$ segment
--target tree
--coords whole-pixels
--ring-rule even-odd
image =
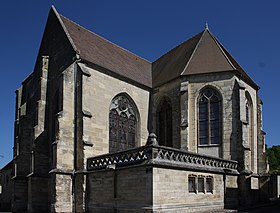
[[[267,148],[266,153],[267,151],[267,156],[269,161],[270,169],[270,173],[273,174],[280,174],[280,146],[272,146],[271,148]]]

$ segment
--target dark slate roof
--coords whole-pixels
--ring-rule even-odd
[[[61,15],[57,13],[54,7],[51,7],[57,15],[60,20],[67,35],[75,51],[79,54],[81,59],[102,67],[115,73],[121,76],[129,79],[140,84],[152,88],[151,63],[148,61],[132,53],[125,49],[120,47],[92,32],[77,24]]]
[[[254,82],[221,44],[217,40],[211,33],[207,27],[206,29],[190,39],[184,42],[167,53],[154,62],[152,66],[153,87],[159,86],[169,81],[177,78],[181,76],[199,74],[214,73],[218,72],[233,71],[240,75],[250,84],[254,87],[258,88]]]

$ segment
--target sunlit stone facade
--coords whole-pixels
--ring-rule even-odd
[[[264,133],[262,129],[262,103],[258,95],[259,88],[207,28],[200,33],[171,50],[154,62],[150,62],[116,45],[85,29],[61,15],[52,6],[48,19],[33,73],[24,80],[21,87],[16,91],[16,108],[13,177],[14,186],[12,207],[14,212],[189,212],[215,210],[249,204],[266,199],[266,179],[267,169],[265,151]]]

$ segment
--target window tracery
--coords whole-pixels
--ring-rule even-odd
[[[198,130],[199,138],[199,145],[203,146],[204,145],[219,145],[221,142],[221,103],[221,99],[218,93],[214,89],[210,88],[205,88],[201,93],[198,100],[198,126],[199,132]]]
[[[109,152],[115,152],[135,147],[136,145],[136,129],[137,124],[136,113],[136,109],[132,103],[128,98],[123,95],[119,95],[113,100],[110,107],[109,120]]]

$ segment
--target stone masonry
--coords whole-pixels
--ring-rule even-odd
[[[203,31],[169,51],[154,62],[150,62],[104,39],[61,15],[53,7],[51,8],[33,72],[24,80],[16,93],[15,137],[14,138],[12,212],[151,212],[192,212],[221,210],[225,207],[235,207],[239,205],[247,205],[267,199],[266,187],[269,176],[265,152],[265,133],[263,129],[262,102],[258,94],[259,87],[248,75],[206,27]],[[212,99],[202,92],[207,90],[212,92],[218,100]],[[208,100],[199,102],[202,95]]]

